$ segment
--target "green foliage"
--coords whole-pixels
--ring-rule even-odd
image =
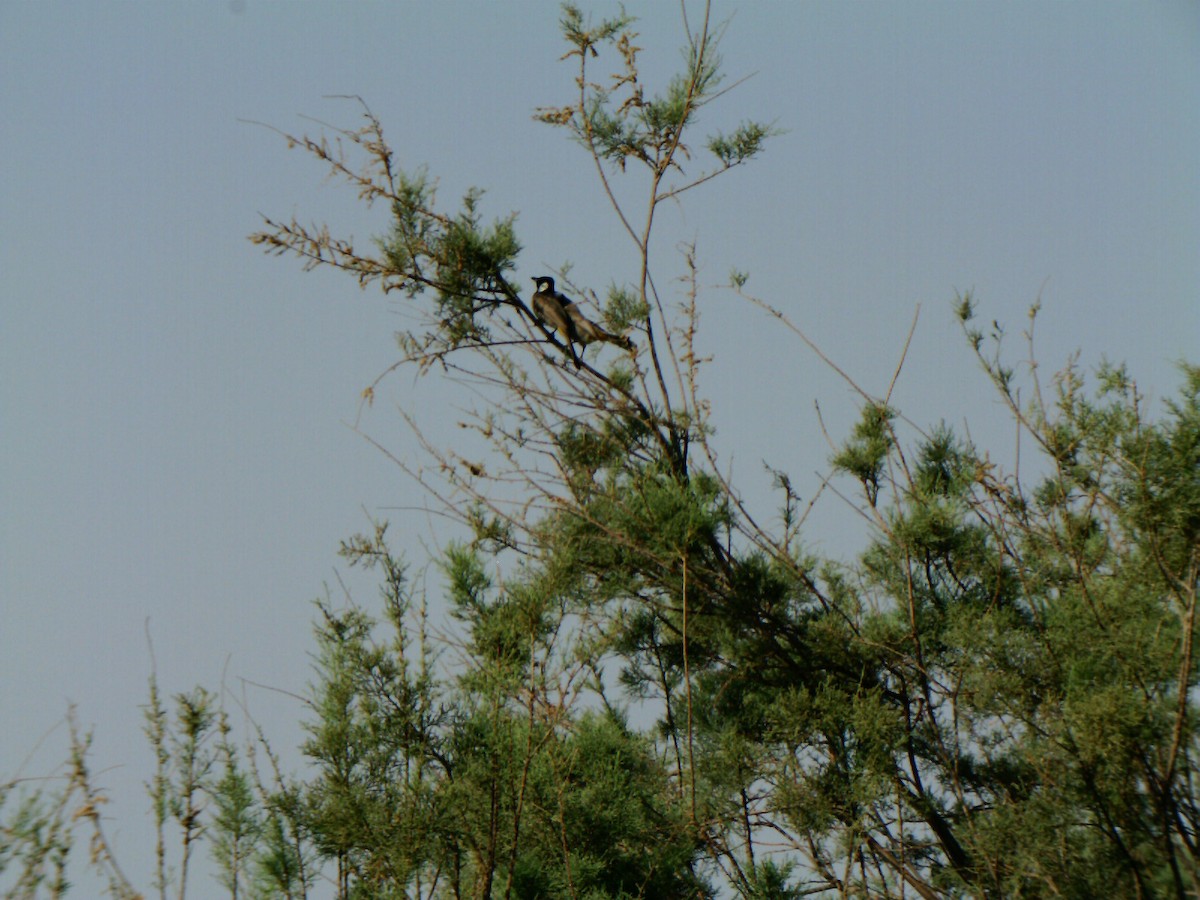
[[[77,866],[75,854],[80,838],[86,839],[88,862],[104,892],[117,900],[137,900],[142,896],[135,891],[113,855],[105,831],[102,810],[109,798],[96,785],[87,760],[93,737],[80,732],[73,708],[67,715],[70,738],[69,758],[63,770],[47,778],[17,779],[0,785],[0,882],[6,898],[63,897],[73,886],[67,870]]]
[[[213,783],[212,798],[212,811],[209,828],[211,835],[210,849],[219,871],[218,880],[233,899],[244,895],[251,877],[247,870],[251,861],[255,858],[262,833],[264,816],[260,809],[252,778],[247,772],[235,745],[229,743],[229,723],[222,721],[221,726],[221,741],[218,748],[221,776]]]
[[[698,112],[721,94],[721,67],[708,17],[688,32],[681,71],[656,92],[640,78],[634,21],[623,13],[594,24],[569,3],[560,20],[580,97],[536,114],[584,146],[638,252],[635,269],[609,287],[602,314],[610,329],[639,331],[639,346],[602,367],[597,349],[578,362],[507,281],[520,251],[513,215],[485,224],[481,191],[469,191],[458,211],[440,211],[426,172],[399,172],[376,119],[340,135],[369,156],[365,176],[322,140],[292,139],[393,215],[375,258],[325,233],[273,222],[257,243],[403,291],[420,324],[400,337],[405,361],[453,372],[480,404],[454,413],[467,440],[439,448],[410,421],[422,462],[392,456],[463,531],[439,551],[427,589],[447,615],[432,614],[380,525],[343,543],[343,560],[378,575],[378,601],[319,602],[302,776],[286,777],[266,742],[236,748],[217,697],[201,689],[175,696],[172,716],[152,680],[145,716],[156,765],[147,786],[159,835],[156,888],[184,894],[193,849],[207,839],[223,886],[234,897],[305,897],[321,877],[343,898],[903,897],[1186,897],[1200,891],[1196,626],[1200,565],[1200,367],[1184,366],[1181,393],[1155,416],[1123,368],[1103,363],[1090,378],[1072,363],[1044,391],[1036,367],[1008,364],[1003,326],[976,327],[976,299],[960,296],[954,314],[1022,437],[1022,477],[1007,472],[945,424],[916,435],[890,401],[863,393],[861,417],[830,462],[874,526],[868,546],[852,563],[825,559],[801,546],[807,519],[787,473],[770,470],[784,503],[779,527],[762,524],[720,466],[694,342],[703,297],[693,251],[683,251],[683,302],[672,308],[655,289],[650,239],[656,206],[757,155],[773,129],[750,121],[704,140],[719,168],[687,175]],[[60,791],[0,787],[0,870],[20,896],[63,893],[76,827],[90,827],[89,847],[114,896],[135,895],[108,852],[83,738]],[[609,183],[632,162],[649,184],[644,218],[633,219]],[[589,66],[616,54],[612,75],[600,83]]]
[[[698,834],[687,826],[650,744],[612,715],[566,709],[543,692],[543,673],[553,665],[552,630],[545,627],[548,595],[535,582],[494,585],[480,571],[477,559],[464,548],[451,548],[445,563],[450,589],[470,636],[470,666],[448,681],[409,667],[400,648],[411,648],[412,622],[392,620],[393,637],[380,641],[377,622],[357,607],[336,612],[323,605],[311,736],[305,748],[320,772],[303,790],[294,813],[322,856],[336,861],[345,896],[403,896],[444,883],[452,896],[497,893],[502,883],[517,896],[692,896],[707,890],[689,868],[698,850]],[[374,538],[356,538],[349,544],[395,572],[379,528]]]
[[[0,788],[0,809],[5,811],[6,817],[0,837],[0,875],[10,872],[14,876],[7,896],[36,896],[42,888],[52,896],[65,894],[69,887],[66,872],[66,866],[73,840],[68,823],[63,814],[63,800],[58,796],[48,796],[45,791],[19,792],[17,783],[9,783]],[[12,797],[17,797],[15,803],[9,803]]]
[[[607,301],[604,312],[606,324],[615,331],[622,332],[646,318],[650,311],[644,299],[628,288],[611,285],[608,290]]]
[[[708,149],[717,156],[724,167],[728,168],[745,162],[757,155],[762,150],[765,139],[774,133],[770,128],[760,123],[749,122],[741,125],[729,135],[719,133],[708,141]]]
[[[483,192],[474,188],[464,196],[460,213],[447,217],[433,212],[433,192],[422,175],[412,180],[402,180],[393,203],[393,225],[391,233],[380,245],[391,270],[404,280],[405,291],[412,297],[430,288],[436,293],[436,311],[441,341],[454,348],[468,341],[487,341],[490,335],[482,312],[492,312],[515,293],[505,279],[505,273],[513,269],[521,248],[515,235],[515,214],[484,227],[480,210]]]
[[[832,461],[835,468],[852,476],[861,482],[872,505],[876,502],[889,453],[893,448],[894,443],[891,430],[891,423],[895,416],[895,412],[885,405],[872,403],[863,408],[861,419],[854,429],[851,438],[835,456]]]
[[[795,866],[791,863],[778,864],[769,859],[752,869],[746,889],[741,895],[747,900],[800,900],[806,893],[802,888],[789,885],[789,881]]]
[[[683,68],[657,93],[649,93],[639,74],[637,34],[632,28],[634,20],[623,13],[592,26],[575,4],[565,3],[562,22],[564,36],[572,48],[566,56],[579,59],[579,101],[572,106],[539,108],[537,118],[547,124],[567,128],[576,140],[592,154],[623,172],[631,160],[646,166],[657,183],[670,169],[683,174],[683,161],[693,158],[686,135],[701,109],[720,94],[723,64],[717,51],[719,32],[709,29],[707,7],[701,30],[691,33],[683,52]],[[760,153],[767,139],[779,133],[773,126],[747,120],[728,135],[719,132],[705,140],[705,146],[718,158],[720,172],[744,163]],[[587,65],[603,46],[615,48],[622,64],[603,85],[587,75]],[[681,192],[716,175],[711,171],[678,185],[653,201]]]

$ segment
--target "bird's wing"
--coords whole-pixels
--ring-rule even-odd
[[[561,302],[554,296],[547,293],[539,292],[534,295],[532,303],[535,314],[552,329],[557,331],[565,337],[569,335],[571,328],[569,320]]]
[[[595,323],[588,319],[573,302],[568,301],[564,306],[567,315],[573,324],[581,343],[586,344],[599,340],[604,340],[607,333]]]
[[[572,323],[581,343],[586,344],[597,341],[605,341],[632,351],[634,344],[627,338],[611,333],[596,323],[588,319],[574,303],[568,301],[565,305],[566,313]]]

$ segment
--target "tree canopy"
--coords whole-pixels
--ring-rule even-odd
[[[442,447],[409,420],[420,456],[383,447],[461,527],[461,539],[439,549],[444,605],[414,590],[384,523],[343,543],[345,562],[377,573],[379,600],[319,604],[304,774],[281,772],[265,740],[238,747],[212,695],[201,689],[164,704],[152,681],[146,728],[160,765],[148,782],[160,834],[179,837],[175,866],[160,836],[157,890],[183,894],[196,846],[214,855],[230,896],[315,897],[329,878],[339,897],[844,897],[1193,896],[1199,891],[1195,623],[1200,567],[1200,367],[1183,365],[1179,395],[1155,415],[1124,368],[1069,365],[1045,385],[1034,363],[1010,364],[1010,349],[978,328],[970,294],[954,305],[966,339],[1023,439],[1022,472],[1007,472],[954,428],[914,426],[889,399],[859,389],[861,416],[830,462],[872,524],[870,544],[854,563],[823,557],[804,545],[808,514],[785,472],[775,473],[780,516],[757,518],[720,466],[695,341],[704,302],[693,249],[664,263],[651,249],[658,209],[759,155],[775,132],[771,123],[746,121],[731,132],[697,135],[699,112],[725,94],[715,28],[705,15],[685,25],[683,67],[661,88],[642,81],[633,20],[623,14],[595,21],[565,3],[560,24],[578,96],[535,116],[582,148],[639,260],[600,297],[559,270],[561,289],[630,345],[576,351],[533,311],[528,286],[512,280],[522,251],[515,215],[485,222],[476,190],[444,209],[425,169],[404,169],[365,103],[360,126],[328,135],[286,137],[390,215],[390,226],[369,252],[321,228],[270,218],[252,239],[267,251],[330,267],[400,296],[416,322],[399,335],[400,366],[463,385],[462,440]],[[67,787],[58,793],[0,788],[5,821],[0,866],[15,896],[62,893],[72,833],[83,825],[114,896],[138,895],[106,845],[82,734]],[[809,340],[735,271],[725,290]],[[681,303],[659,289],[672,265],[682,265]],[[644,186],[640,209],[612,185],[624,177]]]

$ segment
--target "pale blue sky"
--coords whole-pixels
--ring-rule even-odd
[[[262,254],[246,240],[262,213],[325,222],[364,241],[385,223],[307,158],[246,118],[295,131],[320,129],[301,115],[355,127],[357,108],[325,95],[358,93],[372,105],[405,166],[427,163],[449,203],[471,184],[486,188],[489,214],[519,211],[522,280],[570,259],[577,278],[596,287],[631,278],[634,258],[580,149],[530,117],[534,107],[568,100],[572,89],[553,2],[203,3],[5,2],[0,2],[0,104],[5,162],[0,172],[0,662],[0,778],[11,775],[72,700],[96,730],[96,766],[111,769],[113,830],[146,885],[145,801],[138,787],[150,764],[138,730],[149,661],[142,624],[149,617],[165,691],[241,678],[300,691],[310,676],[310,600],[335,582],[337,543],[389,508],[421,504],[419,491],[351,429],[361,390],[392,362],[399,301]],[[1054,369],[1078,348],[1085,364],[1122,358],[1153,398],[1175,390],[1174,360],[1200,355],[1200,5],[1176,3],[715,3],[717,18],[731,18],[723,48],[729,79],[753,76],[706,112],[705,124],[728,129],[751,117],[785,128],[759,161],[693,192],[661,221],[659,287],[678,273],[677,241],[695,239],[706,279],[720,283],[734,265],[751,273],[748,289],[783,309],[868,390],[884,390],[918,302],[922,320],[894,399],[915,422],[968,421],[974,436],[1003,453],[1011,436],[949,313],[956,291],[974,289],[985,317],[1023,328],[1026,308],[1041,292],[1040,359]],[[753,309],[714,291],[703,306],[704,345],[718,355],[707,378],[724,460],[769,515],[763,460],[792,471],[807,497],[829,456],[812,408],[817,400],[835,437],[855,418],[854,397],[809,351]],[[446,386],[405,376],[390,380],[364,426],[402,456],[413,452],[393,406],[415,408],[434,429]],[[647,75],[662,77],[678,63],[678,5],[634,2]],[[250,707],[282,745],[298,741],[299,706],[277,694],[249,692]],[[394,535],[416,565],[445,535],[435,520],[392,514]],[[849,513],[831,496],[815,512],[809,540],[839,555]]]

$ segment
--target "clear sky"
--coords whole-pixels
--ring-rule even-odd
[[[530,117],[534,107],[569,100],[571,83],[553,2],[0,2],[0,212],[0,777],[44,774],[64,744],[61,727],[24,763],[72,702],[96,729],[95,762],[113,791],[112,830],[144,886],[150,863],[142,782],[151,763],[139,733],[148,672],[147,619],[165,692],[226,681],[283,747],[299,741],[299,703],[241,680],[302,692],[310,676],[312,599],[338,587],[337,542],[383,515],[416,569],[447,534],[435,519],[394,510],[424,502],[402,474],[353,430],[361,390],[394,360],[399,300],[261,253],[245,239],[267,214],[329,224],[363,241],[384,228],[383,209],[367,210],[308,158],[250,120],[317,134],[315,119],[356,127],[357,107],[327,95],[360,94],[378,115],[404,166],[427,164],[448,204],[472,184],[486,189],[489,215],[519,211],[520,281],[571,260],[576,278],[597,288],[633,278],[634,257],[580,148]],[[893,401],[915,422],[963,424],[1001,455],[1012,437],[950,314],[956,291],[974,290],[985,317],[1020,332],[1028,306],[1040,293],[1039,359],[1052,370],[1078,349],[1084,364],[1123,359],[1153,400],[1176,388],[1175,360],[1200,361],[1200,5],[1193,3],[714,2],[716,17],[730,20],[722,49],[729,81],[750,77],[706,112],[705,125],[728,130],[749,117],[783,128],[760,160],[693,192],[666,216],[657,243],[660,287],[679,272],[676,243],[694,239],[707,281],[722,282],[734,266],[752,273],[747,288],[782,309],[868,390],[884,391],[918,303],[922,318]],[[854,395],[797,340],[728,294],[704,295],[703,346],[717,355],[707,379],[723,456],[738,482],[769,511],[763,460],[790,471],[806,497],[829,466],[813,403],[839,438],[855,417]],[[437,381],[391,379],[362,425],[402,457],[415,452],[394,410],[399,403],[436,426],[459,396]],[[639,21],[646,74],[659,80],[677,65],[681,33],[676,3],[627,2]],[[829,496],[814,514],[808,540],[828,553],[853,554],[837,537],[850,513]],[[580,2],[600,14],[616,4]]]

